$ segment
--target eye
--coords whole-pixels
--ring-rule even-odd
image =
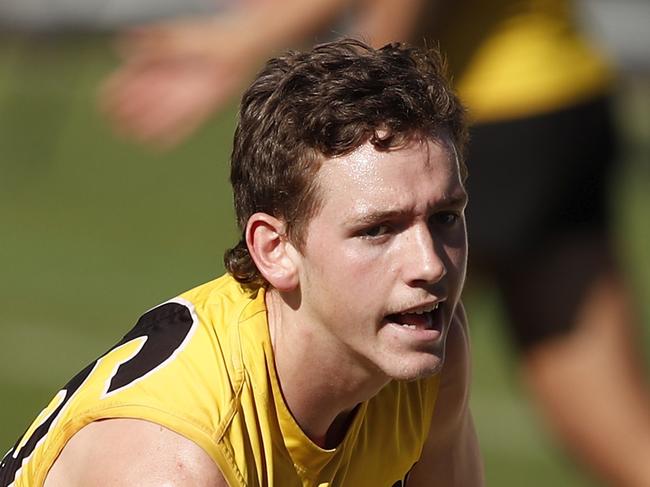
[[[391,228],[388,224],[379,224],[365,229],[359,234],[363,237],[368,238],[378,238],[382,237],[386,235],[390,232]]]
[[[452,226],[460,219],[461,215],[456,212],[447,211],[445,212],[441,212],[437,213],[432,216],[432,223],[444,226]]]

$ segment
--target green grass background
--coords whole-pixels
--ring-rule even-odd
[[[235,112],[234,103],[187,143],[169,153],[158,154],[116,139],[95,109],[95,87],[116,63],[105,37],[74,35],[52,37],[0,36],[0,448],[5,452],[47,401],[76,371],[111,346],[146,309],[222,272],[222,250],[236,240],[227,175]],[[598,485],[569,460],[542,425],[520,385],[517,365],[503,328],[498,298],[486,283],[467,297],[474,351],[473,408],[486,465],[488,486],[583,486]],[[626,80],[618,111],[627,141],[613,204],[619,217],[620,245],[647,324],[650,312],[650,257],[648,253],[650,188],[650,92],[646,80]],[[643,348],[650,354],[647,328],[643,329]]]

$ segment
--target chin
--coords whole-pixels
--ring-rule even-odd
[[[426,357],[420,357],[414,360],[402,360],[396,364],[390,371],[386,371],[389,376],[394,380],[410,381],[422,379],[430,377],[440,372],[444,362],[444,357],[430,355]]]

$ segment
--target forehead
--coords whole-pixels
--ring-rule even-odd
[[[395,207],[415,210],[434,205],[440,200],[462,197],[465,192],[461,180],[458,159],[452,143],[446,139],[438,140],[427,139],[422,141],[413,141],[401,147],[387,151],[378,151],[368,142],[349,154],[324,161],[317,177],[323,208],[335,205],[338,212],[353,213],[357,211],[364,211],[369,207]]]

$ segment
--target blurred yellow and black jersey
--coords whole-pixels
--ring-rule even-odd
[[[474,122],[483,123],[519,118],[556,110],[600,96],[609,91],[613,78],[607,58],[580,33],[573,2],[566,0],[457,0],[453,2],[429,2],[420,20],[420,26],[413,41],[425,41],[430,45],[439,45],[447,60],[455,88]]]
[[[438,376],[414,382],[392,382],[371,399],[359,405],[345,438],[336,449],[326,450],[316,445],[301,431],[284,402],[276,376],[263,290],[248,291],[227,275],[183,294],[147,312],[118,344],[74,377],[52,400],[4,458],[0,470],[0,486],[41,486],[49,470],[69,439],[84,426],[94,421],[110,418],[138,418],[162,425],[188,438],[204,449],[216,463],[231,486],[399,486],[419,457],[429,429],[438,388]]]

